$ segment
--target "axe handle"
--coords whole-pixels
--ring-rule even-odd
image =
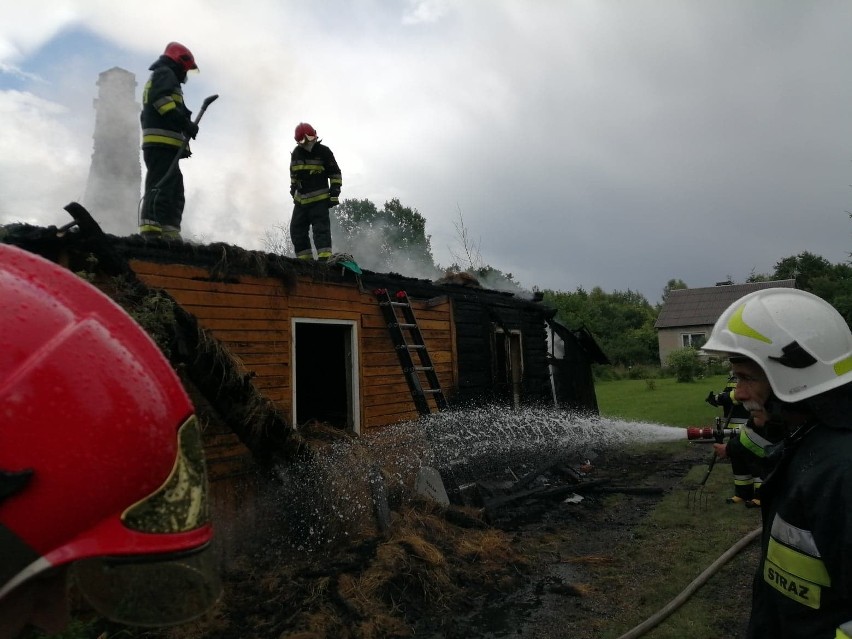
[[[159,190],[162,186],[170,177],[176,168],[189,142],[188,138],[183,140],[175,156],[166,172],[153,188],[152,190]],[[217,93],[206,98],[203,103],[194,121],[197,126],[208,106],[220,96]]]

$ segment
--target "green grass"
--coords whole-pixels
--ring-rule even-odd
[[[711,425],[715,417],[720,415],[720,410],[711,406],[704,401],[710,391],[717,393],[723,389],[727,380],[727,375],[710,376],[691,383],[679,383],[672,378],[642,380],[598,381],[595,385],[600,414],[606,417],[676,426],[702,426]]]
[[[760,512],[726,504],[724,499],[732,493],[733,481],[730,464],[726,461],[717,463],[708,477],[706,462],[695,466],[677,488],[665,496],[634,533],[632,541],[616,551],[617,561],[602,578],[601,588],[633,593],[600,633],[602,639],[618,638],[663,608],[703,571],[746,534],[760,525]],[[716,639],[723,636],[740,636],[749,612],[751,597],[751,580],[758,562],[758,544],[752,543],[723,567],[681,607],[643,636],[648,639]],[[709,391],[720,392],[728,377],[720,375],[689,383],[678,383],[672,379],[657,379],[651,384],[642,379],[595,383],[601,416],[678,426],[707,425],[721,412],[704,401]],[[676,455],[678,447],[695,445],[685,441],[661,445]],[[696,504],[694,497],[703,494],[706,498]],[[706,477],[702,493],[695,490]],[[711,446],[706,445],[708,463],[712,452]]]
[[[629,598],[600,635],[601,639],[618,638],[661,610],[706,569],[744,536],[760,526],[760,510],[726,504],[723,499],[732,491],[732,475],[729,463],[717,463],[707,479],[702,493],[695,490],[707,473],[707,464],[694,466],[683,482],[664,498],[637,529],[631,542],[619,548],[615,555],[617,560],[602,577],[602,588],[635,593],[635,597]],[[753,542],[720,569],[680,607],[658,625],[643,635],[647,639],[712,639],[740,636],[749,612],[751,597],[751,583],[758,561],[758,544]],[[666,444],[674,449],[683,444]],[[702,494],[704,499],[696,502],[695,497]]]

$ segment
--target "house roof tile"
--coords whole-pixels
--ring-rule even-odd
[[[655,323],[656,329],[684,326],[712,325],[733,302],[745,295],[754,291],[769,288],[795,288],[795,279],[740,284],[720,285],[709,287],[688,289],[678,289],[670,291]]]

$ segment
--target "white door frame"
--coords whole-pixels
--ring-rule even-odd
[[[297,381],[296,358],[296,336],[297,324],[323,324],[341,326],[348,326],[350,330],[346,334],[346,347],[349,357],[349,365],[346,375],[349,386],[347,390],[350,415],[352,422],[352,429],[355,434],[361,434],[360,419],[359,347],[358,321],[354,320],[330,319],[324,319],[304,317],[291,317],[290,361],[291,365],[291,423],[295,426],[297,422]]]

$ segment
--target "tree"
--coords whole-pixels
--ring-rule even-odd
[[[480,251],[481,241],[473,242],[471,238],[470,231],[466,225],[460,208],[458,208],[458,220],[453,222],[460,251],[456,252],[451,247],[450,254],[455,262],[453,266],[458,266],[459,270],[464,270],[472,273],[472,272],[486,267]]]
[[[654,324],[657,312],[642,294],[630,290],[607,293],[596,286],[590,293],[581,288],[572,293],[556,292],[548,290],[543,291],[545,303],[558,310],[556,319],[570,328],[585,327],[594,335],[600,347],[613,364],[629,365],[656,365],[658,361],[658,346]]]
[[[681,279],[670,279],[666,285],[663,290],[662,297],[662,303],[665,303],[671,291],[676,290],[680,290],[688,288],[687,284]]]
[[[481,240],[474,242],[471,238],[471,232],[465,223],[460,207],[458,213],[458,220],[453,222],[459,247],[459,252],[450,249],[450,254],[455,262],[445,269],[445,275],[457,272],[465,272],[473,276],[486,288],[514,293],[522,293],[526,292],[520,284],[513,277],[512,273],[506,273],[485,263],[480,251]]]
[[[400,265],[414,266],[419,269],[423,267],[429,267],[433,271],[437,272],[431,250],[431,236],[426,235],[425,230],[426,220],[417,210],[403,206],[396,197],[384,204],[380,219],[385,225],[386,242],[389,266]]]
[[[282,224],[274,225],[271,230],[265,230],[262,242],[264,248],[267,252],[290,257],[295,257],[295,252],[288,227]]]
[[[764,273],[756,273],[753,268],[749,275],[746,279],[746,283],[768,282],[774,279],[772,275]]]
[[[360,237],[373,231],[379,216],[376,206],[369,200],[345,199],[332,209],[331,221],[332,225],[332,240],[334,245],[341,247],[341,252],[354,252],[350,249],[355,245]]]
[[[362,267],[378,271],[397,271],[405,275],[433,278],[438,272],[431,250],[431,237],[425,233],[426,220],[417,210],[402,205],[398,198],[392,198],[380,210],[369,200],[346,199],[332,209],[332,239],[336,251],[352,254]]]
[[[797,287],[806,290],[810,290],[810,281],[814,278],[829,276],[833,269],[831,263],[824,258],[805,251],[796,256],[787,257],[776,263],[774,275],[776,279],[796,279]]]
[[[852,325],[852,267],[848,264],[832,264],[823,257],[807,252],[803,252],[797,255],[785,258],[776,263],[774,279],[787,279],[796,278],[796,287],[815,294],[834,306],[841,314],[848,324]]]

